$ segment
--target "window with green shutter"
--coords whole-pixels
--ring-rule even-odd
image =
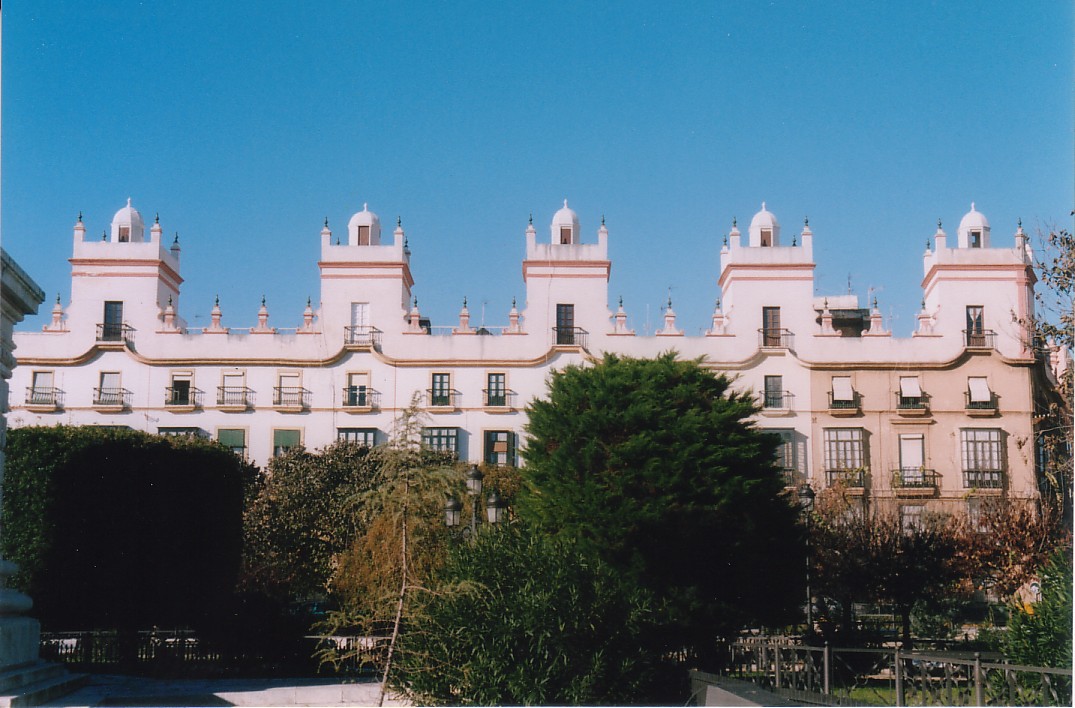
[[[239,455],[245,455],[246,447],[246,431],[243,429],[218,429],[218,441],[233,452]]]
[[[301,430],[289,429],[277,429],[273,431],[273,457],[278,456],[284,453],[287,449],[301,446]]]
[[[515,457],[515,435],[513,431],[495,430],[484,432],[484,461],[488,464],[501,466],[508,465],[514,466],[516,462]]]

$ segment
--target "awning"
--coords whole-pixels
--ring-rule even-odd
[[[854,401],[854,393],[851,384],[851,377],[841,377],[832,377],[833,401]]]
[[[917,376],[911,377],[900,377],[900,393],[902,398],[922,398],[922,392],[919,384],[919,380]]]
[[[983,377],[968,377],[968,383],[971,402],[978,402],[987,403],[992,400],[992,394],[989,388],[987,378]]]

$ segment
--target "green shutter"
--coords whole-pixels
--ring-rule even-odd
[[[274,436],[273,443],[274,447],[297,447],[301,445],[301,431],[297,430],[274,430]]]
[[[225,446],[230,448],[241,447],[245,447],[245,430],[239,429],[222,429],[218,431],[218,441]]]

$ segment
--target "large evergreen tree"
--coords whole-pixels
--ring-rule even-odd
[[[776,437],[762,433],[748,420],[757,410],[751,395],[730,391],[730,380],[703,367],[700,361],[681,361],[669,352],[651,361],[607,355],[593,366],[571,366],[553,374],[547,399],[531,403],[519,515],[540,529],[570,539],[655,595],[664,629],[659,650],[707,653],[716,638],[751,624],[781,623],[798,619],[805,561],[797,508],[782,492],[784,485],[774,463]]]

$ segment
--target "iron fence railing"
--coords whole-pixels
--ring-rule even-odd
[[[963,470],[963,487],[969,489],[977,488],[982,489],[1002,489],[1004,485],[1004,475],[1002,470],[996,469],[981,469],[977,470]]]
[[[860,404],[860,399],[858,391],[853,391],[850,398],[835,398],[835,394],[829,391],[829,410],[854,410],[859,408]]]
[[[426,389],[426,407],[458,407],[461,396],[460,391],[453,389]]]
[[[760,346],[766,348],[790,348],[792,340],[793,334],[790,330],[781,328],[758,328]]]
[[[965,406],[966,410],[997,410],[997,402],[996,395],[991,391],[988,400],[982,401],[972,401],[970,392],[965,392],[965,397],[966,401]]]
[[[130,407],[132,392],[124,388],[106,388],[93,388],[93,404],[97,406],[105,406]]]
[[[310,404],[311,391],[302,387],[282,387],[278,386],[273,389],[274,393],[273,398],[273,405],[278,407],[295,408],[308,408]]]
[[[224,407],[251,407],[254,403],[254,390],[243,386],[220,386],[217,390],[217,405]]]
[[[829,487],[840,484],[852,488],[861,488],[865,487],[866,477],[866,470],[859,468],[854,469],[832,469],[826,470],[826,476]]]
[[[964,337],[965,346],[969,348],[984,348],[991,349],[995,348],[996,338],[996,333],[992,330],[962,330]]]
[[[170,386],[166,387],[165,406],[172,406],[187,407],[185,406],[197,407],[201,406],[203,391],[197,388],[191,387],[180,387]]]
[[[353,325],[345,327],[345,344],[359,346],[376,347],[380,347],[381,343],[382,331],[372,326],[357,326]]]
[[[554,340],[556,345],[560,345],[579,346],[583,348],[588,348],[588,332],[580,327],[553,327]]]
[[[517,395],[515,391],[508,389],[482,389],[483,399],[483,406],[488,407],[515,407]]]
[[[895,489],[935,489],[939,487],[940,476],[935,470],[918,467],[902,467],[892,471],[891,486]]]
[[[58,408],[63,408],[64,391],[58,388],[52,387],[31,386],[27,388],[25,404],[29,406],[50,406]]]
[[[118,323],[98,323],[96,327],[96,342],[125,342],[129,344],[133,342],[134,328],[126,324]]]
[[[897,410],[925,410],[928,406],[928,396],[924,393],[918,396],[906,396],[899,392],[895,392],[896,402],[896,406]]]
[[[378,408],[380,404],[380,392],[364,386],[349,386],[343,388],[343,404],[345,408]]]
[[[763,392],[762,398],[763,408],[770,409],[790,409],[795,395],[788,391],[778,390],[768,391]]]

